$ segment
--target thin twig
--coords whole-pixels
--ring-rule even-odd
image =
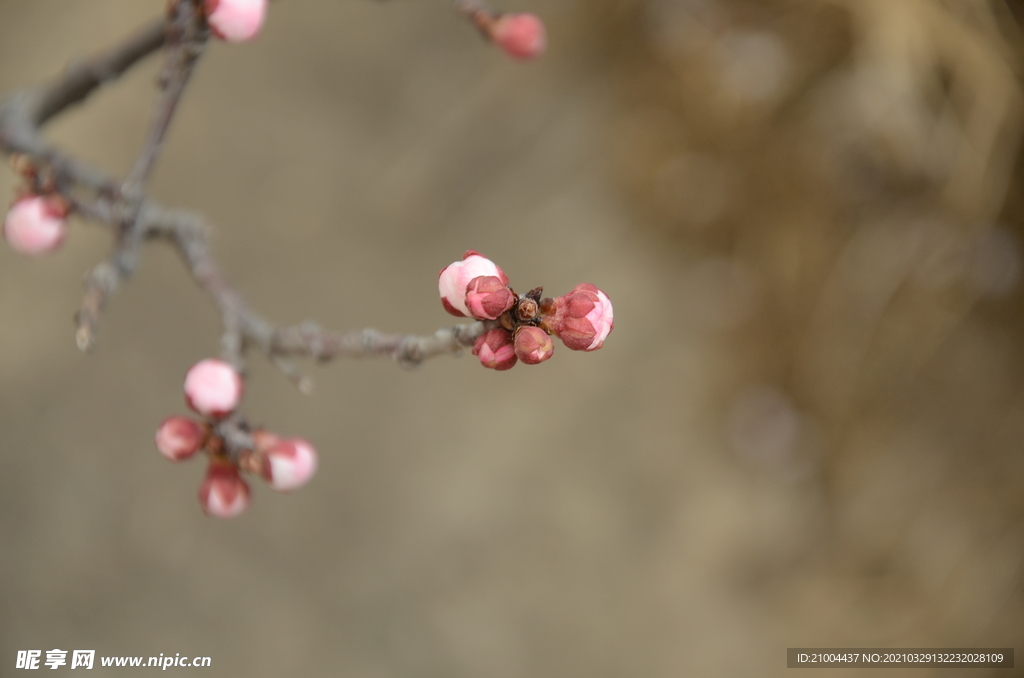
[[[455,10],[469,21],[480,33],[486,40],[491,41],[489,29],[493,24],[499,13],[487,4],[481,0],[454,0],[453,5]]]
[[[472,345],[478,337],[491,327],[496,326],[496,321],[460,325],[440,329],[430,336],[386,334],[373,329],[366,329],[344,333],[333,333],[324,331],[312,323],[280,328],[274,331],[271,341],[271,352],[278,355],[304,355],[323,361],[341,357],[369,357],[386,356],[405,366],[415,366],[428,358],[444,354],[457,354],[463,349]]]
[[[209,31],[192,2],[179,2],[174,9],[174,13],[167,25],[167,46],[164,66],[160,78],[161,93],[153,112],[153,117],[145,143],[123,185],[122,194],[129,197],[135,196],[145,184],[157,161],[167,132],[180,100],[209,37]]]
[[[118,189],[117,182],[104,173],[61,152],[47,144],[39,134],[39,128],[60,112],[82,101],[102,84],[118,78],[132,65],[158,49],[165,41],[165,21],[161,19],[148,25],[111,50],[90,59],[73,64],[56,81],[16,92],[0,105],[0,145],[7,154],[20,153],[32,158],[36,164],[49,167],[57,176],[85,189],[108,195],[115,195]]]

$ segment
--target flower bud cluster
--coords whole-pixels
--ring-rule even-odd
[[[509,286],[508,278],[498,265],[470,249],[464,255],[462,260],[454,262],[442,270],[439,276],[439,289],[442,305],[450,314],[462,317],[467,316],[493,324],[476,341],[472,351],[484,367],[501,371],[510,369],[519,361],[532,365],[546,361],[553,355],[554,345],[551,335],[557,336],[571,350],[593,351],[601,348],[614,325],[612,304],[605,293],[590,283],[578,284],[569,294],[555,298],[542,298],[543,288],[534,289],[524,295],[517,295]]]
[[[243,388],[242,378],[230,364],[216,359],[206,359],[193,366],[187,373],[184,386],[186,403],[203,419],[197,420],[183,416],[172,416],[163,421],[155,434],[156,448],[170,461],[184,461],[203,451],[209,456],[208,468],[198,494],[201,507],[207,515],[225,518],[237,516],[248,508],[250,496],[249,484],[241,477],[243,472],[259,474],[273,490],[285,492],[301,487],[314,476],[318,463],[317,451],[309,442],[300,438],[283,438],[259,428],[246,437],[248,444],[242,449],[232,450],[221,430],[229,422],[241,399]],[[236,428],[247,431],[245,425],[237,422]]]

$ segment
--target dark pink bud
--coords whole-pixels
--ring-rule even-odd
[[[493,42],[510,56],[519,59],[528,60],[537,58],[545,52],[547,43],[546,30],[540,19],[532,13],[511,13],[498,16],[495,21],[488,26],[488,31]]]
[[[318,458],[315,448],[307,441],[297,438],[279,440],[264,451],[260,474],[273,489],[280,491],[290,491],[307,483],[315,474],[318,464]]]
[[[471,316],[479,320],[491,320],[496,319],[513,305],[515,297],[504,281],[495,276],[479,276],[471,280],[466,290],[465,303]]]
[[[14,250],[23,255],[35,256],[51,252],[59,248],[65,237],[67,229],[65,220],[67,209],[63,202],[55,198],[35,195],[30,195],[17,200],[10,209],[3,224],[3,236]]]
[[[593,351],[602,347],[605,339],[614,327],[612,304],[607,296],[592,284],[584,283],[576,286],[570,294],[555,299],[552,306],[544,315],[544,321],[554,334],[558,336],[569,349],[576,350]]]
[[[267,8],[268,0],[204,0],[203,4],[208,23],[212,31],[217,37],[230,42],[243,42],[255,38],[261,29],[264,22]]]
[[[250,491],[248,485],[240,476],[237,468],[229,463],[215,459],[209,465],[206,476],[199,490],[198,496],[203,511],[208,515],[223,518],[230,518],[239,515],[248,508]]]
[[[464,255],[463,260],[452,263],[441,271],[439,275],[439,290],[443,306],[451,314],[460,317],[473,315],[466,304],[467,288],[474,279],[481,276],[498,278],[503,286],[508,284],[508,278],[497,264],[470,249]]]
[[[507,370],[513,367],[518,360],[514,346],[511,332],[502,328],[493,328],[477,338],[472,351],[473,355],[477,356],[484,367],[500,371]]]
[[[187,373],[184,388],[187,404],[195,411],[205,416],[220,417],[226,416],[236,408],[241,398],[243,387],[242,378],[229,363],[215,359],[206,359],[193,366]]]
[[[205,432],[200,424],[186,417],[178,416],[172,416],[163,421],[156,432],[155,441],[158,450],[168,459],[172,461],[180,461],[191,457],[201,448],[205,438]]]
[[[515,354],[526,364],[538,364],[548,359],[553,355],[554,345],[550,336],[542,328],[531,326],[521,327],[515,334],[514,343]]]

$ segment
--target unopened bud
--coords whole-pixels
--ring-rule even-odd
[[[189,458],[199,451],[205,439],[205,432],[200,424],[186,417],[180,416],[172,416],[163,421],[156,432],[155,441],[158,451],[171,461],[180,461]]]
[[[477,337],[472,350],[473,355],[477,356],[484,367],[500,371],[507,370],[513,367],[518,360],[514,346],[511,332],[502,328],[494,328]]]
[[[538,364],[547,360],[553,355],[554,345],[550,336],[542,328],[531,326],[525,326],[516,331],[514,342],[514,350],[518,358],[527,364]]]
[[[529,298],[522,298],[516,310],[516,317],[522,322],[527,322],[537,318],[539,307],[537,302]]]
[[[601,348],[608,335],[614,327],[613,309],[609,298],[593,284],[584,283],[576,286],[570,294],[556,298],[544,317],[545,324],[572,350],[592,351]]]
[[[248,508],[250,491],[248,485],[240,476],[237,468],[229,463],[214,459],[210,464],[198,494],[199,500],[204,513],[211,516],[223,518],[235,517],[243,512]]]
[[[230,42],[243,42],[255,38],[261,29],[264,22],[267,8],[268,0],[204,0],[203,4],[205,10],[207,21],[212,31],[217,37]]]
[[[466,304],[467,292],[471,282],[478,277],[496,277],[502,285],[508,285],[508,278],[497,264],[470,249],[464,255],[463,259],[450,264],[440,272],[438,284],[441,300],[445,310],[451,314],[459,317],[472,316],[471,310]]]
[[[515,301],[515,296],[507,286],[507,282],[496,276],[479,276],[470,281],[466,291],[465,302],[471,316],[480,320],[491,320],[496,319],[511,307]]]
[[[66,224],[67,206],[59,199],[37,195],[30,195],[19,199],[10,208],[3,225],[3,236],[11,247],[20,254],[34,256],[51,252],[59,248],[65,238],[67,229]]]
[[[517,59],[528,60],[538,58],[545,52],[547,44],[546,29],[540,19],[532,13],[511,13],[498,16],[487,28],[492,41],[510,56]]]
[[[307,483],[314,475],[318,466],[318,458],[315,448],[307,441],[297,438],[279,440],[264,451],[261,469],[261,475],[273,489],[283,492],[293,490]]]
[[[224,417],[236,408],[241,398],[243,387],[242,378],[229,363],[215,359],[206,359],[194,365],[187,373],[184,388],[187,404],[195,411],[205,416]]]

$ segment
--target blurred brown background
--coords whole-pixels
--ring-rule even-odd
[[[565,351],[543,366],[489,373],[471,357],[435,359],[412,373],[380,360],[307,367],[318,389],[306,398],[256,355],[244,409],[272,429],[310,438],[321,450],[321,471],[310,487],[285,497],[256,485],[251,511],[235,522],[206,519],[194,500],[203,464],[169,465],[151,445],[160,419],[184,409],[179,385],[188,365],[217,351],[218,319],[166,247],[154,246],[103,317],[96,354],[78,354],[71,328],[82,276],[110,246],[106,231],[78,221],[61,253],[31,262],[0,249],[0,675],[10,674],[18,649],[95,649],[98,655],[209,655],[214,676],[540,677],[784,675],[786,646],[1010,647],[1024,638],[1024,399],[1022,372],[1019,32],[1012,3],[944,0],[508,0],[505,9],[538,11],[549,24],[551,50],[539,64],[510,64],[453,15],[446,1],[281,0],[255,45],[212,45],[185,99],[153,183],[156,198],[207,213],[224,267],[250,301],[280,323],[315,318],[328,327],[427,332],[450,322],[436,298],[436,271],[472,247],[500,262],[518,289],[541,285],[557,295],[586,280],[600,285],[615,302],[617,328],[600,353]],[[72,58],[104,47],[163,10],[160,0],[8,0],[0,4],[0,92],[48,78]],[[153,59],[51,126],[49,137],[113,171],[125,172],[144,134],[158,61]],[[507,432],[512,420],[532,422],[521,438]],[[916,675],[968,675],[968,670],[924,670]]]

